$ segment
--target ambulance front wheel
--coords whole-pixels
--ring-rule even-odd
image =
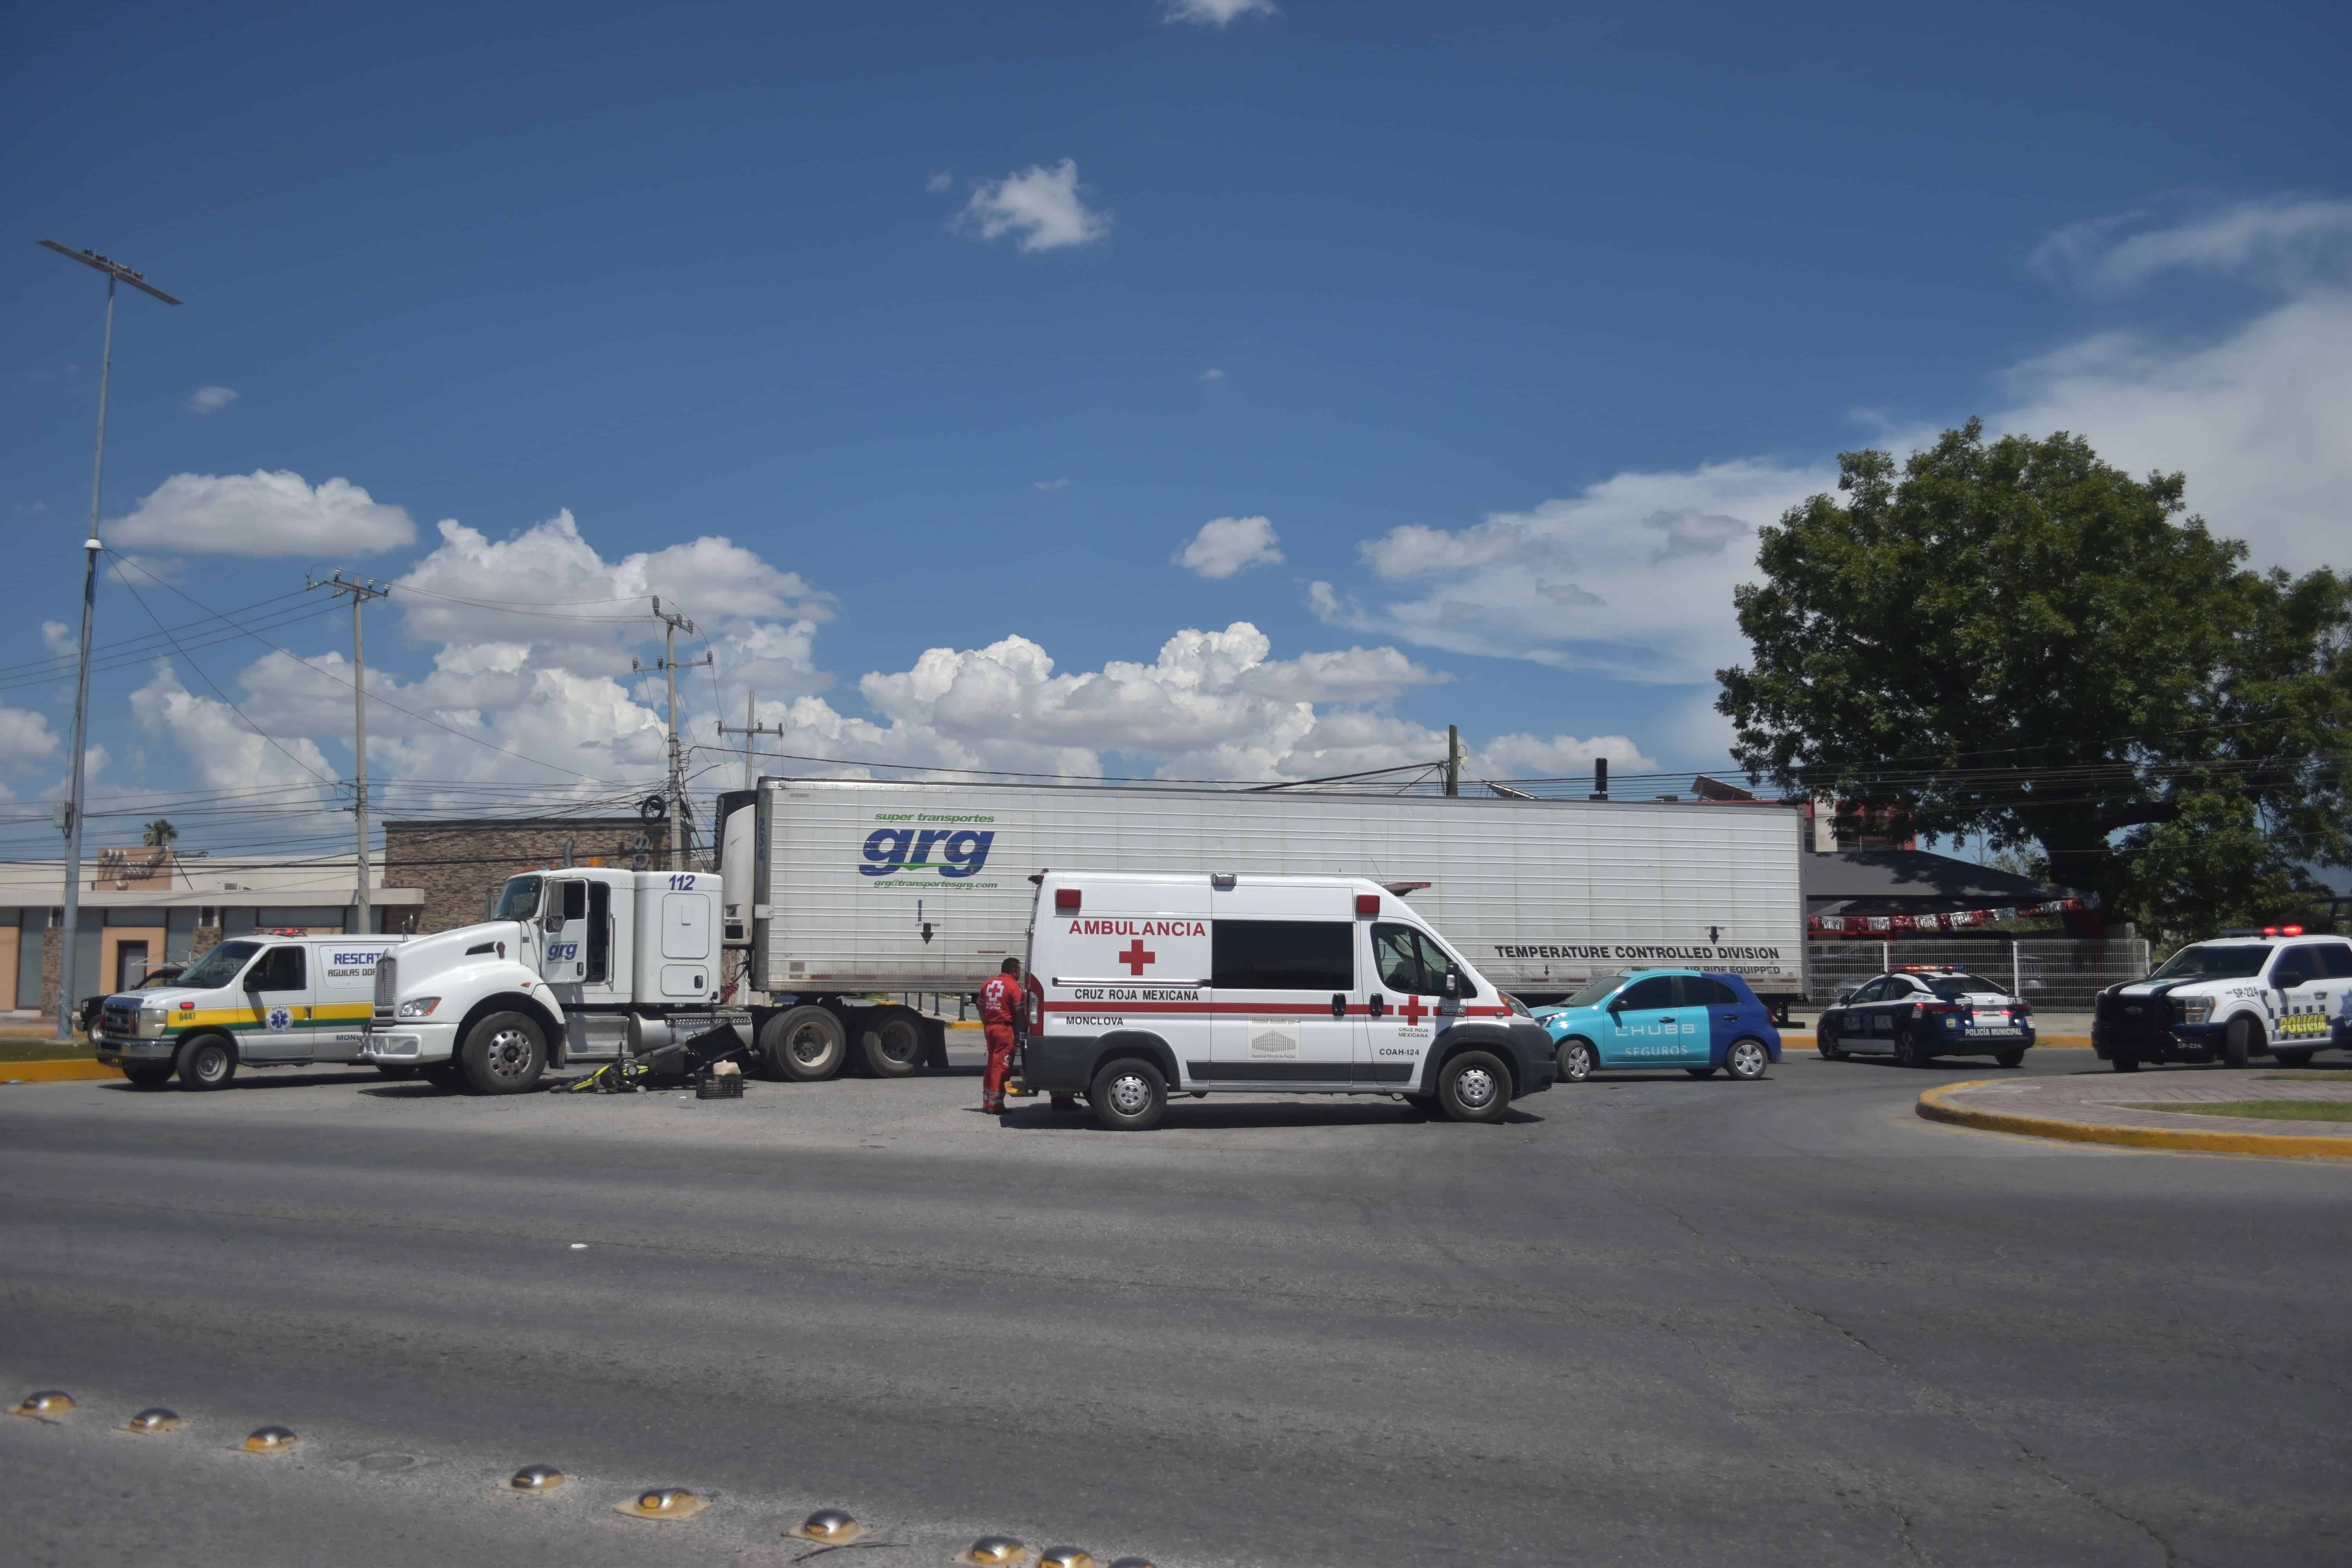
[[[1098,1070],[1093,1079],[1087,1099],[1099,1125],[1112,1131],[1146,1131],[1157,1126],[1165,1113],[1167,1091],[1165,1079],[1156,1066],[1140,1058],[1128,1058],[1112,1060]]]
[[[1504,1119],[1510,1100],[1510,1080],[1502,1061],[1486,1051],[1471,1050],[1450,1058],[1439,1071],[1438,1102],[1450,1119],[1468,1122],[1499,1122]]]

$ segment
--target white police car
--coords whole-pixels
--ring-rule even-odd
[[[1960,969],[1909,965],[1869,979],[1822,1013],[1816,1028],[1816,1049],[1823,1059],[1838,1060],[1855,1054],[1889,1054],[1903,1067],[1923,1066],[1935,1056],[1990,1054],[2001,1067],[2017,1068],[2036,1040],[2030,1005],[1995,983]]]
[[[2352,1049],[2352,941],[2340,936],[2307,936],[2299,925],[2240,931],[2183,947],[2143,981],[2109,987],[2096,997],[2092,1036],[2095,1052],[2118,1071],[2132,1071],[2147,1061],[2214,1061],[2242,1068],[2252,1055],[2266,1052],[2286,1066],[2300,1066],[2328,1047]]]

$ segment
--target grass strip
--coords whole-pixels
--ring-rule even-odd
[[[2189,1103],[2148,1103],[2129,1105],[2128,1109],[2187,1115],[2234,1117],[2259,1120],[2335,1122],[2352,1122],[2352,1100],[2263,1100]]]
[[[88,1043],[79,1041],[68,1045],[56,1044],[45,1037],[0,1037],[0,1062],[16,1062],[69,1059],[74,1060],[94,1060],[94,1049]]]

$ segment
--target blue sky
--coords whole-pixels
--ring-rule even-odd
[[[2126,467],[2187,468],[2194,505],[2269,563],[2339,565],[2352,389],[2346,22],[2339,7],[1882,9],[1353,4],[1100,0],[1055,5],[414,5],[393,12],[22,5],[2,37],[11,247],[0,247],[0,505],[23,584],[0,663],[30,665],[77,603],[102,284],[31,243],[43,236],[122,258],[189,301],[121,303],[102,533],[167,623],[299,590],[305,573],[348,565],[422,591],[372,612],[371,660],[386,677],[378,771],[412,780],[574,788],[656,775],[650,710],[627,595],[665,591],[709,630],[718,669],[688,684],[698,726],[753,683],[795,752],[950,765],[1291,778],[1434,755],[1430,737],[1458,721],[1488,774],[1723,765],[1709,670],[1739,656],[1728,587],[1752,573],[1752,529],[1824,482],[1841,448],[1905,442],[1979,413],[2002,428],[2080,428]],[[216,647],[101,675],[93,731],[104,788],[300,788],[349,772],[345,622],[330,616]],[[58,791],[70,684],[0,689],[0,781],[20,803]],[[111,579],[100,595],[101,644],[154,627]]]

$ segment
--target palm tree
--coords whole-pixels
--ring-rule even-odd
[[[163,847],[173,844],[179,836],[176,827],[166,819],[159,818],[145,824],[142,844],[150,847]]]

